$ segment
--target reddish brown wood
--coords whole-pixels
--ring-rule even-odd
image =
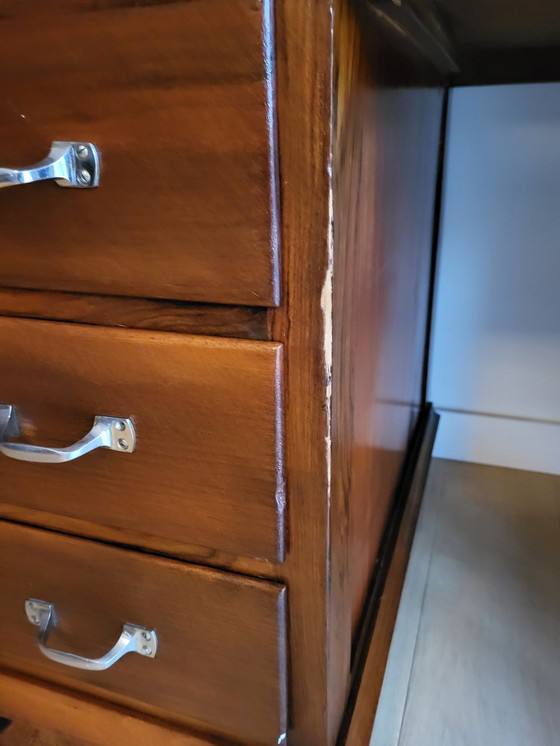
[[[286,347],[286,454],[290,523],[290,547],[282,572],[289,585],[292,675],[292,716],[288,739],[295,746],[325,746],[335,742],[349,689],[353,624],[363,603],[371,568],[412,426],[419,407],[426,317],[433,191],[435,186],[441,93],[429,90],[390,95],[394,83],[422,89],[437,82],[418,58],[401,58],[382,37],[372,39],[378,54],[365,63],[361,43],[352,36],[353,18],[344,2],[331,7],[292,1],[277,7],[279,127],[283,205],[284,286],[288,289],[283,307],[273,312],[272,335]],[[363,540],[366,556],[359,556],[357,568],[349,567],[348,543]],[[391,373],[401,402],[377,401]],[[333,58],[333,17],[337,27],[337,79],[331,79]],[[333,162],[331,134],[333,91],[337,114]],[[369,214],[372,209],[384,228],[372,235]],[[380,111],[375,117],[366,104],[369,97]],[[330,196],[334,198],[334,226],[331,233]],[[351,41],[346,47],[342,31],[347,23]],[[381,156],[385,148],[395,162],[394,174],[388,156]],[[354,473],[357,485],[345,480]],[[351,563],[359,553],[352,548]]]
[[[349,549],[346,585],[354,630],[360,615],[385,524],[421,402],[424,347],[426,329],[434,207],[443,98],[440,79],[419,57],[398,52],[368,15],[355,15],[352,2],[340,2],[336,30],[337,107],[334,152],[334,292],[333,489],[349,510],[348,543]]]
[[[152,713],[170,718],[244,742],[275,746],[286,729],[286,713],[284,588],[279,585],[196,567],[3,522],[0,526],[2,591],[0,617],[3,643],[0,658],[3,665]],[[160,643],[154,660],[130,653],[105,672],[82,671],[49,661],[36,647],[37,628],[28,622],[24,610],[24,599],[32,597],[55,603],[58,621],[48,640],[54,648],[97,658],[113,647],[125,621],[156,629]]]
[[[7,286],[266,306],[278,303],[275,169],[271,0],[214,0],[144,3],[115,0],[93,3],[76,0],[24,4],[0,0],[0,23],[4,63],[0,86],[0,150],[2,166],[23,167],[46,157],[52,140],[91,141],[101,149],[103,159],[101,185],[97,190],[67,190],[45,182],[2,190],[2,285]]]
[[[148,299],[28,290],[0,288],[0,315],[5,316],[75,322],[94,325],[113,326],[172,332],[253,339],[269,339],[268,314],[265,309],[257,308],[188,303]]]
[[[288,476],[290,547],[284,571],[289,579],[289,614],[291,665],[291,716],[287,742],[292,746],[331,746],[345,701],[350,642],[337,635],[337,589],[330,590],[329,559],[329,414],[330,304],[329,267],[330,219],[329,210],[331,150],[330,133],[332,81],[332,1],[283,0],[276,3],[279,140],[282,195],[283,297],[283,308],[273,312],[273,337],[283,342],[286,349],[286,472]],[[333,572],[338,574],[338,557],[334,557]]]
[[[129,524],[100,526],[97,537],[282,580],[289,587],[290,723],[286,741],[292,746],[334,746],[351,684],[352,641],[410,433],[419,408],[427,297],[431,220],[441,99],[434,76],[419,58],[400,51],[365,18],[358,21],[346,0],[323,2],[284,0],[276,4],[276,56],[281,185],[282,189],[283,305],[267,312],[271,337],[283,345],[285,356],[284,396],[285,452],[289,520],[284,564],[258,562],[257,557],[270,559],[270,511],[262,522],[254,515],[255,505],[272,507],[271,492],[260,496],[252,492],[251,512],[239,509],[238,489],[223,491],[227,511],[201,500],[197,526],[187,526],[180,538],[167,527],[164,540]],[[189,373],[191,366],[183,361],[175,398],[189,397],[199,412],[234,390],[239,411],[260,407],[261,417],[281,410],[262,406],[263,397],[245,379],[254,366],[242,364],[242,382],[230,382],[224,371],[238,367],[229,360],[220,368],[224,378]],[[197,472],[198,481],[222,475],[213,460],[234,446],[254,451],[260,432],[225,432],[223,422],[215,419],[216,452],[208,455],[209,469]],[[127,400],[141,392],[150,406],[166,395],[154,381],[167,380],[167,351],[135,381]],[[64,531],[89,534],[91,517],[72,515],[58,519],[53,511],[47,524]],[[45,521],[40,504],[8,505],[6,515],[17,521]],[[114,334],[149,339],[149,360],[160,347],[157,340],[170,335],[98,330],[98,347]],[[71,355],[56,368],[39,337],[33,340],[58,377],[77,364]],[[179,439],[197,447],[195,439],[209,424],[201,413],[194,430],[182,430]],[[143,367],[121,361],[115,347],[110,359],[124,377],[130,367],[136,372]],[[221,528],[211,540],[198,538],[218,514]],[[225,346],[244,345],[243,349],[271,350],[273,344],[224,341]],[[83,430],[85,416],[65,411],[73,430]],[[40,425],[45,435],[54,418],[54,406]],[[174,513],[175,522],[190,519],[184,505]],[[10,339],[20,336],[26,322],[16,320]],[[255,552],[255,530],[264,541],[266,552]],[[120,387],[106,376],[102,382],[115,396]],[[254,485],[262,478],[262,464],[254,464]],[[81,326],[71,349],[88,337]],[[266,402],[280,387],[264,386]],[[29,341],[15,346],[20,357],[30,347]],[[137,484],[136,500],[146,493],[145,485]],[[184,474],[185,489],[191,489],[192,475]],[[161,510],[154,492],[150,502]],[[51,389],[50,399],[62,406]],[[180,467],[168,461],[171,473]],[[218,342],[199,341],[214,348]],[[269,373],[276,363],[263,366]]]
[[[223,742],[188,734],[173,726],[147,717],[139,717],[137,712],[111,706],[90,696],[87,700],[72,694],[50,683],[47,687],[33,680],[0,671],[0,716],[12,720],[11,724],[0,734],[1,746],[122,746],[127,743],[142,746],[220,746]]]
[[[0,318],[0,345],[8,352],[0,369],[1,402],[15,405],[22,424],[21,440],[38,445],[64,447],[80,440],[91,428],[95,414],[133,417],[139,438],[135,453],[128,455],[100,449],[66,464],[31,464],[2,457],[1,503],[87,522],[96,537],[95,524],[127,532],[146,535],[258,558],[279,559],[283,552],[284,485],[282,463],[280,347],[277,343],[235,340]]]

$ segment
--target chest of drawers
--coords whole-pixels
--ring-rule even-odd
[[[66,190],[48,179],[0,190],[2,220],[0,404],[4,405],[0,449],[0,631],[0,742],[8,744],[124,744],[365,746],[350,717],[363,691],[373,717],[435,425],[423,388],[439,143],[444,101],[442,75],[412,46],[406,47],[350,1],[280,0],[57,0],[53,2],[0,0],[4,71],[0,85],[0,164],[14,173],[46,156],[52,142],[91,143],[101,154],[99,187]],[[375,680],[360,688],[367,651],[375,661]],[[97,418],[111,418],[103,436]]]

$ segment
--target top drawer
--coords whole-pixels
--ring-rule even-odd
[[[8,286],[266,306],[278,303],[274,123],[271,71],[272,30],[270,0],[139,0],[56,0],[52,2],[0,0],[0,27],[3,64],[0,89],[0,167],[27,167],[45,157],[53,140],[94,142],[102,156],[100,187],[96,189],[62,189],[51,181],[0,190],[2,218],[2,284]]]

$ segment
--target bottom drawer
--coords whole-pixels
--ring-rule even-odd
[[[198,728],[253,744],[277,744],[286,730],[285,588],[281,585],[220,572],[5,522],[0,524],[0,621],[1,637],[0,664]],[[145,646],[140,637],[139,652],[128,652],[106,670],[84,670],[67,664],[87,665],[82,657],[98,660],[113,647],[127,624],[153,630]],[[46,648],[64,652],[62,663],[49,660],[37,646],[41,629],[29,621],[25,608],[26,598],[52,603],[56,618],[47,634]],[[40,621],[41,606],[28,612]],[[158,641],[154,658],[150,657],[154,639]]]
[[[0,744],[7,746],[214,746],[215,741],[187,733],[178,726],[162,722],[91,698],[85,699],[78,695],[73,695],[50,684],[46,685],[14,675],[0,672]]]

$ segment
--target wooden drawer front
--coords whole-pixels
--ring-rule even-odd
[[[268,306],[277,303],[276,212],[273,129],[271,0],[103,0],[93,3],[89,0],[0,0],[0,29],[3,63],[0,90],[0,166],[21,168],[46,157],[52,141],[92,141],[102,153],[101,185],[97,190],[62,189],[51,182],[2,189],[2,285],[7,286]]]
[[[175,724],[140,715],[137,711],[111,706],[105,701],[95,698],[87,698],[58,687],[8,672],[0,672],[0,743],[4,746],[215,746],[216,741],[208,736],[196,735]]]
[[[38,446],[65,447],[80,440],[91,429],[95,414],[131,418],[136,426],[137,442],[135,453],[123,454],[102,447],[66,464],[26,463],[0,454],[0,511],[11,505],[89,522],[88,535],[95,535],[95,524],[123,530],[123,541],[127,541],[126,530],[241,555],[281,560],[283,541],[283,491],[280,420],[280,344],[235,340],[0,318],[0,346],[5,352],[0,370],[0,403],[15,405],[22,432],[19,440]]]
[[[273,583],[245,578],[53,533],[2,522],[0,526],[1,577],[0,616],[2,642],[0,660],[3,665],[156,714],[163,715],[246,742],[275,745],[286,728],[284,587]],[[29,622],[23,606],[27,597],[54,603],[58,620],[47,641],[50,647],[94,659],[106,654],[119,637],[124,622],[156,629],[159,647],[154,659],[130,652],[105,671],[84,671],[48,660],[37,648],[37,628]]]

